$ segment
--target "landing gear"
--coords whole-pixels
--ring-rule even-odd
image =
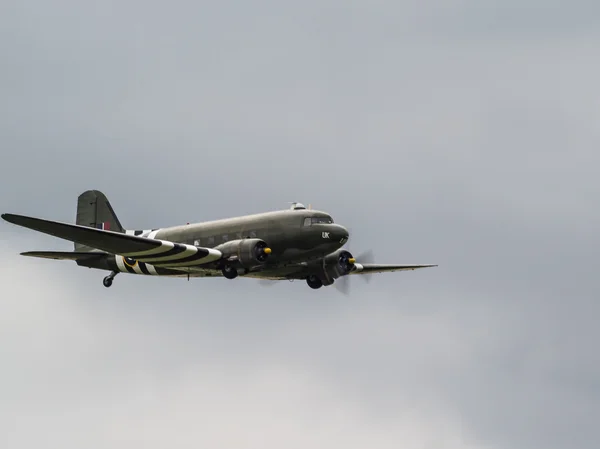
[[[306,281],[309,287],[313,289],[318,289],[322,287],[323,283],[320,278],[314,275],[312,275],[307,277]]]
[[[103,279],[103,285],[108,288],[109,287],[111,286],[114,278],[118,273],[113,271],[112,273],[107,276]]]
[[[222,273],[225,278],[230,279],[235,279],[238,275],[239,274],[237,270],[231,266],[229,265],[225,265],[222,270]]]

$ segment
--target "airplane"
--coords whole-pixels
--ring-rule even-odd
[[[287,209],[190,224],[141,230],[124,229],[106,196],[100,190],[87,190],[78,196],[75,224],[59,222],[13,214],[1,214],[2,218],[11,223],[73,242],[75,251],[31,251],[20,254],[24,256],[75,261],[78,266],[111,271],[103,280],[104,287],[110,287],[116,275],[120,273],[155,276],[182,277],[222,277],[235,280],[238,276],[270,280],[305,280],[309,288],[316,289],[339,282],[343,292],[347,293],[347,276],[420,269],[438,265],[396,264],[376,264],[356,258],[343,246],[349,241],[349,231],[342,225],[335,223],[331,215],[296,202]]]

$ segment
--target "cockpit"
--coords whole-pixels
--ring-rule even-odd
[[[330,224],[334,223],[333,219],[329,216],[316,216],[312,217],[306,217],[304,220],[304,226],[310,226],[314,224]]]

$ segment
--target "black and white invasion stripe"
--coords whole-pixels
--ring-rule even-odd
[[[210,248],[200,248],[196,246],[162,240],[159,240],[161,244],[159,247],[148,250],[119,254],[138,262],[137,266],[141,263],[158,267],[188,267],[196,265],[202,265],[219,259],[223,256],[220,251]],[[132,269],[136,269],[135,263]],[[140,270],[144,269],[139,267]],[[127,266],[125,262],[123,262]]]
[[[125,230],[125,234],[130,235],[146,237],[152,232],[155,231],[157,231],[157,229],[151,229],[149,230]]]
[[[143,262],[135,261],[133,263],[129,263],[123,256],[117,255],[115,257],[115,261],[119,271],[133,274],[156,275],[160,274],[153,265],[147,264]]]

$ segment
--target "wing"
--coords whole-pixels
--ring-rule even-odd
[[[60,260],[69,260],[73,261],[82,260],[88,260],[98,258],[103,258],[108,254],[104,252],[70,252],[48,251],[30,251],[21,253],[21,255],[25,256],[49,259]]]
[[[415,270],[415,269],[431,267],[437,267],[437,265],[425,265],[405,264],[401,265],[391,264],[363,264],[355,263],[356,268],[357,269],[348,274],[352,275],[357,274],[366,274],[379,273],[401,271]]]
[[[88,246],[103,251],[128,257],[157,266],[168,267],[187,267],[205,264],[219,259],[223,256],[220,251],[209,248],[204,248],[157,239],[153,239],[83,226],[52,221],[12,214],[3,214],[2,218],[8,222],[70,241]]]

